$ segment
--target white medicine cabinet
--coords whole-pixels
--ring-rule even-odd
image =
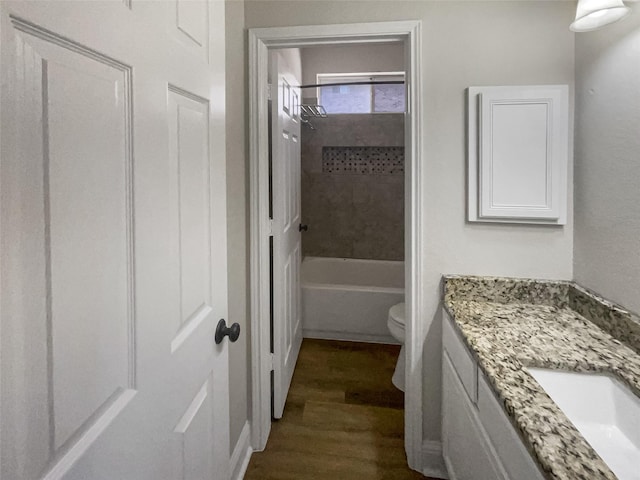
[[[472,222],[488,222],[566,225],[567,182],[569,127],[568,85],[544,85],[539,86],[511,86],[469,87],[468,93],[468,219]]]

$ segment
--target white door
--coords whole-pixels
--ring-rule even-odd
[[[91,480],[228,479],[228,429],[228,340],[214,344],[214,331],[219,318],[227,318],[224,119],[224,3],[217,1],[125,1],[1,2],[0,13],[2,82],[1,90],[0,165],[1,359],[0,450],[2,480],[64,479]]]
[[[273,253],[273,300],[274,394],[273,417],[281,419],[302,340],[300,280],[301,248],[301,238],[299,227],[301,219],[300,168],[300,88],[300,81],[295,75],[284,54],[277,50],[272,53],[271,77],[272,81],[272,148]]]

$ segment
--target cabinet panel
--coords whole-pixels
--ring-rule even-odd
[[[563,85],[540,86],[470,87],[469,95],[469,221],[475,221],[562,224],[566,223],[568,146],[568,87]]]
[[[497,480],[506,478],[490,450],[490,443],[483,437],[483,433],[474,412],[475,408],[466,395],[448,355],[444,353],[443,359],[443,453],[446,465],[451,479],[458,480]]]
[[[485,429],[502,464],[509,477],[513,479],[524,478],[532,480],[540,480],[544,479],[536,464],[496,399],[484,375],[480,373],[478,380],[478,400],[477,404],[480,421]]]

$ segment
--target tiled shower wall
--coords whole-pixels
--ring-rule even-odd
[[[389,260],[404,260],[404,148],[404,114],[343,114],[330,116],[324,119],[311,119],[315,131],[303,125],[301,147],[302,175],[302,210],[303,222],[309,226],[309,230],[303,233],[303,254],[311,256]]]

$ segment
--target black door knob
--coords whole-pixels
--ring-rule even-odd
[[[299,232],[306,231],[308,231],[308,225],[304,224],[299,224]]]
[[[234,342],[239,338],[240,332],[240,327],[238,323],[234,323],[228,328],[225,321],[226,320],[222,319],[218,322],[215,334],[215,343],[220,344],[225,336],[229,336],[230,342]]]

